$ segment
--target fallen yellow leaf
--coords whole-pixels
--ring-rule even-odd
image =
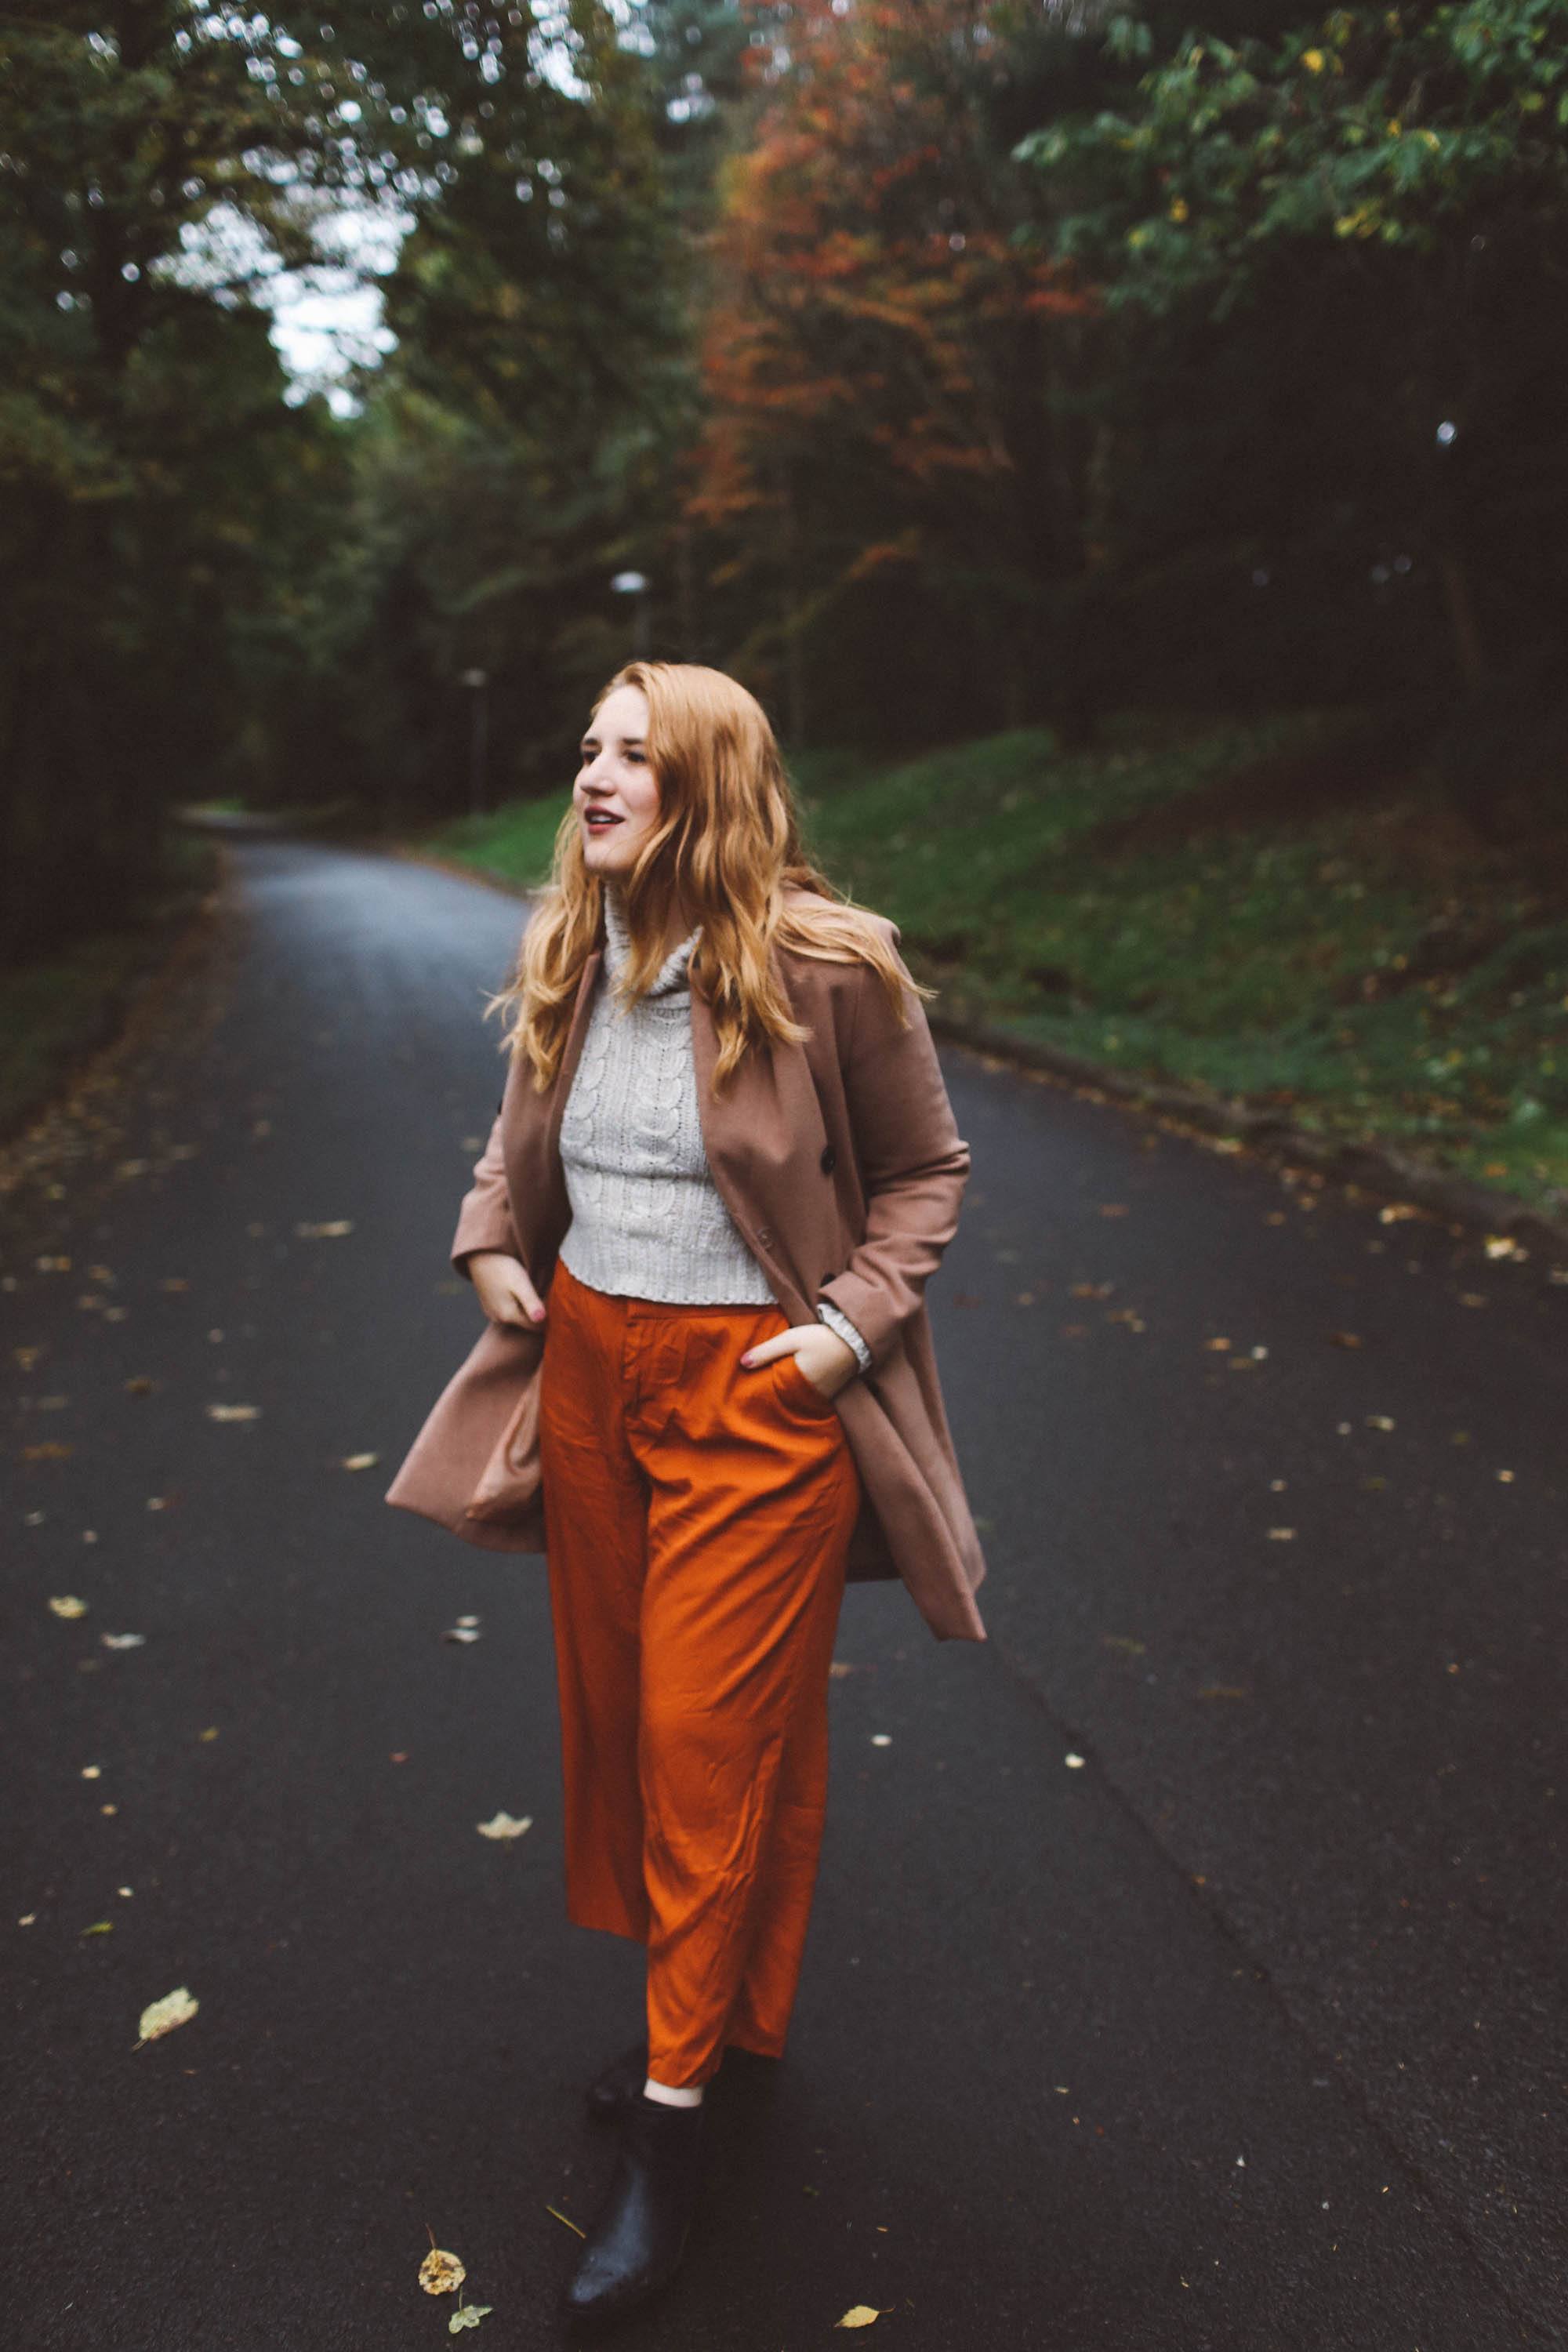
[[[512,1840],[521,1837],[531,1825],[531,1817],[514,1818],[501,1809],[489,1821],[477,1824],[479,1833],[492,1841]]]
[[[361,1471],[375,1465],[381,1458],[376,1452],[366,1452],[341,1458],[340,1466],[351,1471]]]
[[[434,2295],[455,2292],[467,2276],[466,2266],[454,2253],[434,2247],[420,2263],[418,2274],[419,2284],[426,2294]]]
[[[47,1604],[49,1610],[61,1619],[71,1620],[79,1619],[87,1612],[88,1604],[77,1595],[68,1595],[49,1598]]]
[[[847,2311],[836,2325],[837,2328],[860,2328],[872,2325],[879,2315],[877,2308],[862,2305],[857,2305]]]
[[[139,2021],[139,2041],[135,2047],[161,2037],[195,2016],[200,2005],[184,1986],[144,2008]]]

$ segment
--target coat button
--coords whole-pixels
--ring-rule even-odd
[[[764,1247],[771,1245],[773,1240],[773,1235],[771,1230],[766,1228],[758,1228],[754,1237],[758,1244]]]
[[[820,1169],[825,1175],[830,1175],[836,1167],[837,1158],[835,1148],[830,1143],[825,1147],[820,1159]]]

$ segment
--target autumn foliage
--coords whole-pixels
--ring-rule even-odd
[[[1048,461],[1050,331],[1092,304],[1016,236],[1026,216],[1023,189],[991,114],[995,10],[984,0],[802,2],[788,11],[753,9],[769,35],[752,52],[758,112],[751,138],[724,167],[710,247],[711,285],[700,348],[706,419],[692,461],[687,511],[727,552],[717,579],[743,582],[766,614],[745,655],[778,670],[797,734],[811,721],[800,706],[803,640],[864,624],[853,606],[868,582],[896,619],[898,576],[920,584],[922,608],[959,625],[977,596],[1003,627],[991,661],[998,721],[1022,698],[1039,582],[1078,560],[1071,512],[1064,512]]]

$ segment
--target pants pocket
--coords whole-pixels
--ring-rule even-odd
[[[785,1407],[811,1419],[836,1414],[835,1400],[823,1394],[802,1370],[794,1353],[776,1360],[778,1370],[777,1392]]]

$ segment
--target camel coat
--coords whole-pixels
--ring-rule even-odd
[[[919,998],[906,996],[911,1024],[901,1028],[881,981],[868,964],[829,962],[778,949],[777,968],[809,1041],[749,1055],[722,1094],[711,1089],[717,1042],[709,1007],[695,983],[690,992],[693,1048],[705,1150],[713,1181],[792,1326],[815,1321],[817,1300],[834,1302],[864,1337],[874,1361],[834,1398],[860,1477],[864,1501],[848,1562],[852,1579],[901,1577],[936,1638],[985,1639],[973,1595],[986,1572],[944,1412],[922,1292],[953,1233],[969,1170]],[[546,1328],[489,1322],[431,1408],[384,1498],[488,1549],[541,1553],[546,1546],[537,1437],[539,1374]],[[548,1286],[571,1213],[558,1146],[562,1116],[585,1032],[603,952],[585,962],[558,1076],[542,1095],[521,1063],[511,1063],[493,1129],[460,1210],[449,1255],[460,1273],[474,1251],[501,1250],[520,1258],[548,1307]],[[874,918],[891,944],[900,935],[885,918]]]

